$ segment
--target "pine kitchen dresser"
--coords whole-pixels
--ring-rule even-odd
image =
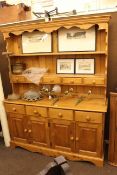
[[[54,103],[53,104],[53,99],[43,98],[42,100],[34,102],[25,101],[21,99],[17,100],[10,100],[6,99],[4,103],[7,114],[11,138],[11,146],[15,147],[19,146],[33,152],[38,152],[46,155],[53,156],[62,155],[71,160],[89,161],[98,166],[103,166],[104,156],[103,146],[104,136],[105,113],[107,112],[107,99],[106,97],[107,81],[108,45],[108,27],[110,16],[108,15],[103,15],[97,16],[92,15],[88,16],[73,16],[71,17],[54,19],[50,22],[46,22],[42,19],[0,25],[0,31],[3,33],[6,44],[7,53],[9,58],[9,74],[12,86],[13,92],[21,95],[32,87],[37,90],[44,85],[48,84],[52,86],[56,84],[61,86],[62,91],[61,94],[72,88],[74,92],[74,96],[64,96]],[[64,43],[61,49],[60,44],[64,40],[59,41],[59,31],[62,30],[74,28],[86,32],[93,27],[95,28],[95,50],[69,51],[70,50],[64,51]],[[25,33],[32,33],[35,31],[44,32],[48,35],[51,35],[51,51],[45,47],[45,52],[27,53],[22,49],[22,35]],[[70,59],[79,59],[87,61],[87,58],[94,59],[95,64],[94,67],[95,70],[93,74],[85,73],[57,73],[57,59]],[[39,85],[35,85],[21,74],[14,74],[12,71],[11,65],[18,62],[25,63],[27,68],[34,67],[48,68],[49,71],[42,77]],[[68,32],[67,37],[69,38],[74,36]],[[90,91],[90,95],[86,94]]]

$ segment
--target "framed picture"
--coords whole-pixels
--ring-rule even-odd
[[[52,46],[51,40],[51,36],[50,32],[49,34],[42,32],[38,31],[34,31],[30,33],[28,32],[26,32],[22,34],[22,52],[25,53],[32,53],[47,52],[51,52],[51,44]]]
[[[95,39],[96,41],[95,27],[92,27],[86,30],[80,29],[76,27],[73,27],[69,29],[63,28],[59,29],[58,32],[58,49],[60,52],[71,51],[95,51],[96,47],[96,44]]]
[[[57,74],[74,74],[74,59],[57,59],[57,67],[56,65],[57,69]]]
[[[78,74],[94,74],[95,70],[95,59],[93,58],[84,58],[86,59],[80,58],[82,59],[78,58],[80,59],[76,59],[75,66],[75,73]]]

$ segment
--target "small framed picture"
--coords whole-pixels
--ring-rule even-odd
[[[88,58],[82,59],[84,58],[78,58],[77,60],[76,58],[75,65],[75,73],[78,74],[94,74],[95,72],[95,59],[93,58]]]
[[[71,58],[67,59],[68,58],[64,59],[59,59],[61,58],[57,59],[57,67],[56,65],[57,69],[57,74],[74,74],[74,59],[69,59]]]

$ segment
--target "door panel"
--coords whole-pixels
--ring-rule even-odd
[[[57,120],[53,120],[51,121],[50,130],[51,132],[50,133],[52,145],[53,148],[60,150],[66,151],[70,152],[68,151],[73,151],[74,149],[75,144],[74,135],[75,137],[74,130],[75,132],[74,124],[73,122],[62,120],[64,121],[60,120],[62,121]]]
[[[115,144],[115,149],[114,152],[115,150],[114,155],[114,161],[117,165],[117,130],[116,128],[115,137],[115,141],[114,146]]]
[[[102,145],[101,147],[102,143],[101,145],[102,139],[102,128],[100,124],[93,124],[81,123],[77,123],[76,126],[76,152],[80,154],[94,156],[100,156],[102,151]]]
[[[9,128],[11,136],[12,139],[17,141],[26,142],[27,142],[27,130],[25,124],[25,116],[20,114],[9,113],[7,114],[8,118]]]
[[[115,123],[116,121],[115,130],[115,134],[114,147],[115,147],[114,150],[115,151],[114,156],[114,161],[117,165],[117,96],[115,99],[115,107],[114,105],[115,111]],[[114,138],[114,134],[113,132],[113,136]]]
[[[36,145],[44,146],[46,146],[44,147],[49,146],[49,139],[48,124],[47,119],[43,118],[37,118],[37,119],[32,116],[29,117],[28,126],[29,142],[31,142]]]

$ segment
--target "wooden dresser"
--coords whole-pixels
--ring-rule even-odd
[[[12,86],[14,92],[21,95],[32,87],[38,90],[41,86],[49,84],[51,86],[58,83],[61,87],[61,94],[64,94],[65,90],[74,89],[75,96],[60,98],[54,105],[52,99],[45,98],[39,101],[33,102],[25,101],[21,99],[19,100],[5,100],[4,102],[7,115],[11,138],[11,146],[19,146],[34,152],[37,152],[52,156],[62,155],[71,160],[76,160],[89,161],[99,166],[103,166],[104,156],[103,149],[105,114],[107,111],[107,101],[106,97],[107,83],[107,71],[108,49],[108,24],[110,19],[110,15],[104,15],[102,16],[77,16],[59,19],[53,19],[53,21],[47,22],[43,20],[36,20],[4,25],[0,26],[0,30],[3,34],[6,42],[6,47],[9,57],[9,73]],[[96,38],[95,43],[95,51],[69,51],[63,52],[58,50],[58,37],[59,29],[69,29],[75,27],[83,30],[84,32],[94,26],[96,31],[95,34]],[[22,34],[26,32],[30,33],[34,31],[39,31],[47,33],[51,33],[52,41],[52,51],[49,53],[22,53]],[[84,59],[91,58],[95,60],[95,70],[93,74],[57,74],[57,64],[56,66],[57,59],[70,59],[68,58],[79,59]],[[49,68],[49,72],[42,77],[39,85],[35,85],[29,81],[21,74],[17,75],[12,72],[11,65],[18,62],[25,63],[27,68],[34,67],[44,67]],[[82,95],[87,97],[82,100],[78,98],[83,96]],[[86,95],[90,89],[91,95]],[[78,99],[81,100],[76,106]]]
[[[115,93],[111,92],[110,95],[110,121],[109,136],[109,148],[108,157],[109,163],[115,166],[117,166],[117,93]]]

